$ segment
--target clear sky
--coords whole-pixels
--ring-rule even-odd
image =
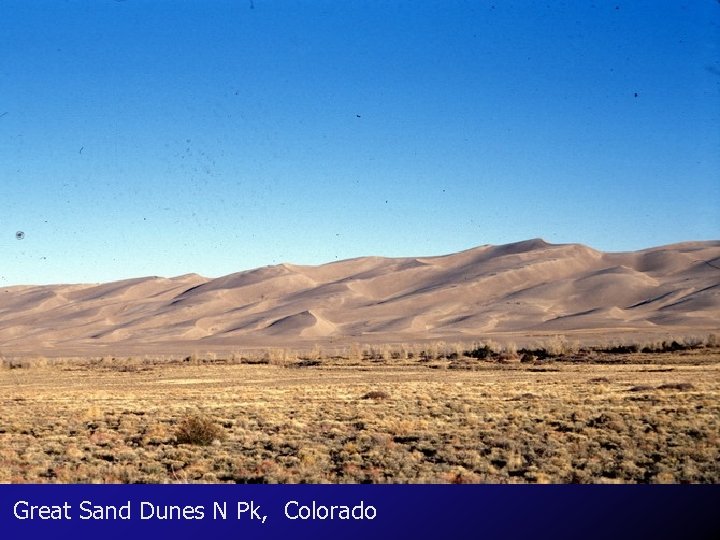
[[[0,4],[0,285],[106,281],[148,275],[170,276],[193,272],[213,277],[278,262],[314,264],[363,255],[404,256],[443,254],[487,243],[500,244],[540,236],[552,243],[581,242],[602,250],[621,251],[680,241],[720,238],[720,5],[716,0],[531,1],[146,0],[3,0]]]

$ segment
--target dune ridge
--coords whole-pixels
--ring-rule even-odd
[[[85,351],[145,347],[148,351],[195,347],[289,346],[320,341],[336,343],[362,341],[409,342],[430,339],[473,339],[486,334],[530,334],[574,332],[682,332],[720,328],[720,241],[687,242],[622,253],[605,253],[580,244],[549,244],[539,238],[500,246],[485,245],[449,255],[408,258],[363,257],[314,266],[283,264],[240,272],[213,279],[191,274],[171,278],[149,277],[88,285],[11,286],[0,289],[0,353]]]

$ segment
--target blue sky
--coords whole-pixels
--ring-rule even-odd
[[[720,239],[720,4],[712,0],[605,2],[316,1],[6,0],[0,3],[0,285],[103,281],[146,275],[172,276],[194,271],[212,277],[278,262],[315,264],[362,255],[398,256],[443,254],[487,243],[498,244],[536,237],[559,243],[581,242],[603,250],[621,251],[680,241]]]

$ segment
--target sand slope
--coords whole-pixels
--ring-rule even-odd
[[[720,241],[689,242],[624,253],[603,253],[579,244],[555,245],[536,239],[500,246],[483,246],[451,255],[414,258],[365,257],[316,266],[281,264],[211,279],[192,274],[171,278],[145,277],[97,285],[15,286],[0,289],[0,353],[19,352],[108,350],[143,347],[153,351],[173,348],[293,345],[321,341],[413,341],[427,339],[473,339],[483,335],[508,333],[619,332],[625,331],[682,332],[720,327]]]

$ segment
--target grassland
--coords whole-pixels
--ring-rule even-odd
[[[127,483],[230,482],[235,483],[363,483],[489,483],[526,482],[720,483],[720,351],[716,348],[643,354],[578,354],[519,362],[519,355],[481,359],[458,356],[433,360],[414,358],[300,360],[284,358],[282,362],[252,363],[215,358],[118,360],[106,359],[10,365],[0,371],[0,482]],[[210,435],[196,441],[186,435],[194,429],[207,429]]]

